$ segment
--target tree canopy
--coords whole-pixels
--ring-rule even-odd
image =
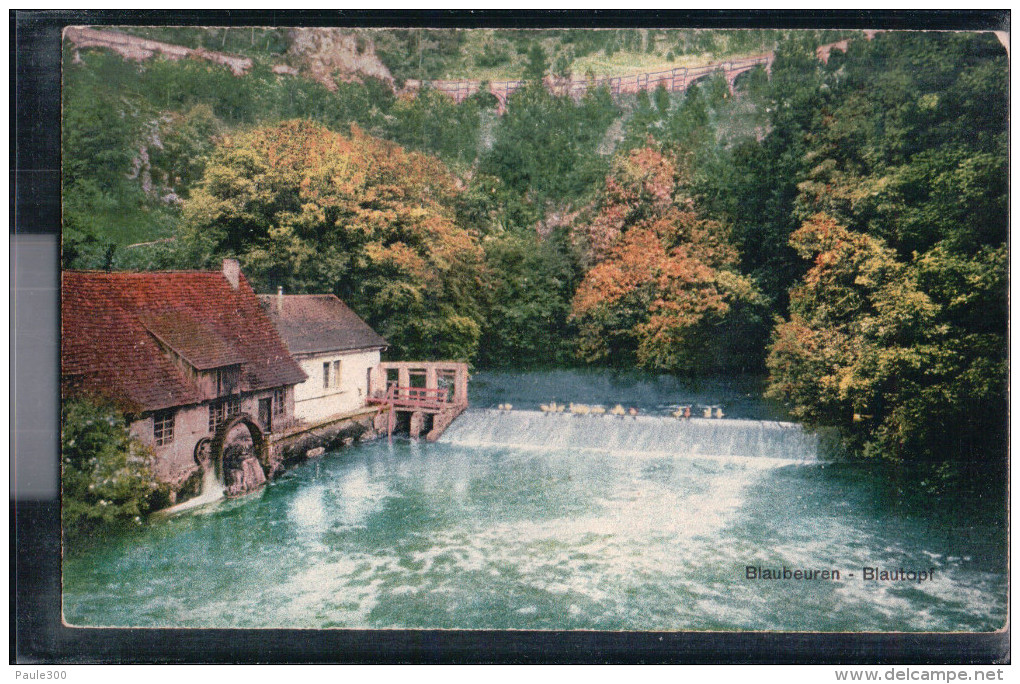
[[[983,453],[993,453],[1004,437],[1007,363],[1005,339],[1005,246],[988,250],[976,258],[963,258],[942,247],[906,264],[881,239],[850,231],[826,215],[815,215],[792,235],[791,244],[813,264],[801,283],[791,291],[790,318],[776,325],[768,359],[770,375],[769,395],[790,405],[794,415],[811,425],[840,426],[854,450],[876,458],[942,470],[942,475],[972,475],[998,463],[985,463]]]
[[[163,503],[151,470],[153,455],[151,449],[130,436],[123,414],[107,402],[88,398],[77,398],[63,401],[61,420],[61,505],[62,531],[65,537],[77,540],[110,525],[136,524],[159,503]]]
[[[247,274],[265,291],[282,285],[287,292],[335,292],[387,338],[396,354],[414,357],[468,359],[474,355],[480,334],[479,292],[483,267],[477,236],[455,224],[456,181],[440,161],[366,135],[355,127],[347,137],[310,122],[293,121],[225,138],[211,156],[202,179],[184,208],[183,247],[195,263],[207,262],[228,254],[239,257]]]
[[[715,48],[722,32],[572,31],[490,33],[400,31],[379,33],[375,48],[398,80],[449,77],[454,66],[529,75],[498,116],[491,97],[480,93],[459,104],[433,88],[398,93],[378,79],[325,85],[275,73],[260,55],[245,78],[199,60],[128,62],[92,49],[65,53],[63,162],[64,262],[67,267],[204,267],[236,255],[259,289],[336,293],[391,341],[393,357],[467,359],[483,365],[614,364],[687,374],[737,369],[769,374],[770,393],[808,424],[838,426],[853,451],[925,469],[944,481],[1001,455],[1007,410],[1008,56],[993,34],[972,32],[735,33],[722,42],[746,49],[776,45],[772,67],[751,70],[730,89],[724,78],[708,77],[681,93],[662,90],[618,98],[599,88],[579,98],[554,96],[542,83],[549,73],[580,75],[589,56],[682,55]],[[282,54],[285,34],[261,33],[259,53]],[[819,42],[846,38],[846,49],[818,59]],[[198,31],[201,41],[231,37]]]
[[[967,475],[973,480],[988,466],[997,467],[1005,434],[1007,358],[1006,279],[1007,175],[1004,54],[992,36],[944,34],[877,34],[873,40],[852,40],[845,55],[836,53],[794,92],[811,106],[793,106],[776,121],[775,133],[793,137],[800,158],[784,164],[785,187],[797,186],[787,216],[798,228],[788,238],[807,271],[790,285],[789,316],[775,328],[769,354],[770,393],[811,424],[839,425],[854,451],[940,473],[932,482]],[[781,239],[783,230],[770,230],[769,241]],[[782,253],[774,241],[770,253]]]
[[[685,196],[676,161],[649,147],[619,158],[607,180],[594,218],[575,232],[592,264],[573,299],[573,315],[579,326],[579,352],[590,361],[634,362],[648,369],[690,372],[733,363],[734,324],[748,323],[759,297],[752,282],[737,272],[737,254],[720,223],[698,217],[690,198]]]

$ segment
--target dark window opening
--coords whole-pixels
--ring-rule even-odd
[[[239,367],[231,367],[225,368],[217,369],[215,373],[216,379],[216,392],[217,396],[221,396],[233,393],[238,388],[240,380],[240,371]]]

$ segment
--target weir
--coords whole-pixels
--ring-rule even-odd
[[[681,419],[647,416],[584,416],[523,411],[470,410],[459,417],[441,438],[441,442],[464,446],[488,446],[539,447],[545,449],[573,449],[712,457],[736,457],[765,458],[806,462],[816,461],[819,448],[819,437],[805,431],[797,424],[784,422],[728,419]]]

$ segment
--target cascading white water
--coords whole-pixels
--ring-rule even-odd
[[[217,477],[214,466],[210,465],[204,469],[202,488],[198,496],[163,510],[159,512],[166,515],[175,514],[223,499],[225,495],[224,485]]]
[[[222,498],[224,489],[215,472],[215,468],[210,464],[204,471],[202,489],[198,498],[201,499],[214,500]]]
[[[510,446],[519,448],[574,449],[713,457],[748,457],[803,461],[816,461],[819,444],[817,436],[803,430],[799,425],[784,422],[724,419],[678,419],[665,417],[556,414],[526,411],[471,410],[459,417],[441,438],[442,442],[467,446]]]

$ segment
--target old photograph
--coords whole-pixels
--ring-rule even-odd
[[[79,25],[62,30],[60,443],[61,619],[69,627],[880,633],[993,633],[1008,626],[1008,33],[874,29],[496,28]]]

